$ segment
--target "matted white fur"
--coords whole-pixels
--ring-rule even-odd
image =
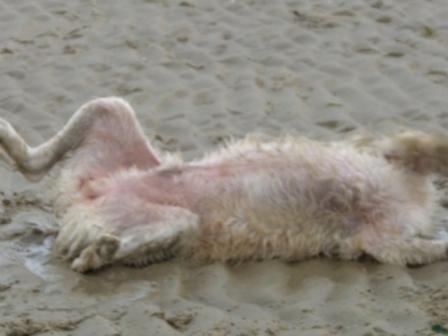
[[[381,262],[400,264],[423,264],[447,258],[448,241],[427,238],[434,233],[433,215],[437,204],[431,180],[433,173],[446,175],[448,164],[448,142],[444,137],[412,132],[370,141],[365,138],[329,143],[316,142],[305,138],[289,138],[265,142],[250,138],[232,143],[200,159],[184,163],[181,158],[157,152],[145,137],[129,104],[120,98],[111,97],[94,100],[82,106],[59,133],[45,143],[35,148],[30,148],[9,123],[0,119],[0,142],[8,160],[30,179],[35,180],[45,175],[56,163],[60,163],[60,172],[54,183],[54,207],[59,219],[60,229],[54,249],[71,261],[73,269],[83,272],[114,263],[121,263],[140,266],[174,257],[203,261],[220,261],[277,258],[285,260],[299,260],[320,255],[336,256],[350,261],[366,253]]]

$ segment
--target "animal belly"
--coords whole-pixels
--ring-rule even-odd
[[[289,163],[283,166],[269,167],[265,162],[263,167],[253,166],[245,171],[240,170],[238,175],[228,175],[223,178],[216,177],[215,182],[206,184],[194,181],[195,190],[202,189],[202,206],[197,210],[201,215],[211,221],[228,222],[233,226],[246,225],[265,233],[277,230],[296,230],[304,233],[322,230],[331,235],[331,231],[345,234],[350,234],[357,231],[361,225],[380,221],[395,210],[389,206],[395,202],[410,203],[404,194],[406,190],[402,176],[383,161],[374,159],[365,162],[355,157],[352,163],[345,158],[321,157],[321,162]]]

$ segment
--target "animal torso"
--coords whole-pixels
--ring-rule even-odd
[[[199,217],[199,234],[191,241],[185,254],[190,258],[206,260],[253,259],[272,257],[299,259],[323,253],[347,254],[347,258],[355,257],[360,253],[352,239],[367,227],[375,227],[380,230],[384,227],[397,233],[410,235],[427,228],[432,207],[431,188],[426,180],[403,173],[400,169],[389,164],[384,158],[361,152],[345,144],[325,145],[310,141],[295,142],[291,140],[275,143],[258,143],[247,141],[234,144],[203,159],[189,163],[177,162],[159,166],[153,169],[143,170],[135,168],[105,173],[90,170],[81,163],[60,184],[72,186],[72,200],[63,206],[93,209],[112,221],[131,221],[136,214],[125,205],[130,199],[134,204],[172,206],[187,209]],[[393,227],[387,227],[392,219],[396,222]],[[146,225],[151,226],[151,218],[147,217]],[[122,229],[124,223],[114,225]]]

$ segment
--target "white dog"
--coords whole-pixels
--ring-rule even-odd
[[[61,163],[60,175],[55,185],[54,206],[59,217],[60,229],[55,245],[57,251],[70,259],[74,270],[84,272],[114,263],[141,265],[176,257],[205,261],[216,261],[277,258],[285,260],[299,260],[320,255],[334,255],[350,261],[366,253],[381,262],[399,264],[423,264],[447,258],[448,241],[424,238],[433,230],[431,219],[436,204],[430,176],[434,173],[448,174],[448,140],[421,133],[406,133],[375,141],[362,140],[331,143],[322,143],[299,138],[266,143],[245,140],[231,144],[199,160],[186,163],[169,155],[160,155],[145,137],[130,105],[120,98],[102,98],[91,101],[80,108],[64,128],[50,140],[35,148],[30,148],[7,121],[0,119],[0,144],[9,158],[24,175],[31,179],[40,179],[57,163]]]

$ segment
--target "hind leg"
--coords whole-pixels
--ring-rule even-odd
[[[92,100],[81,107],[58,133],[46,142],[36,147],[30,147],[8,122],[0,118],[0,148],[5,152],[12,163],[27,177],[31,180],[38,180],[48,172],[67,152],[76,150],[81,147],[91,149],[90,154],[97,154],[96,164],[112,167],[120,167],[120,165],[153,166],[159,163],[155,153],[144,136],[138,123],[133,110],[129,104],[120,98],[111,97]],[[91,153],[96,149],[98,153]],[[103,149],[104,153],[98,154]]]
[[[188,252],[191,245],[197,237],[199,220],[197,215],[186,209],[170,206],[163,206],[164,213],[158,222],[140,225],[136,225],[129,229],[123,231],[118,234],[121,245],[115,256],[116,260],[127,265],[141,267],[151,263],[163,261],[174,257],[185,256]]]
[[[415,237],[406,238],[395,235],[378,235],[374,236],[370,235],[361,239],[362,250],[367,254],[373,257],[380,262],[385,263],[401,265],[422,265],[437,261],[448,259],[448,241],[424,239]]]
[[[161,261],[179,255],[184,255],[195,238],[198,228],[198,216],[185,208],[151,203],[126,195],[123,197],[119,197],[102,207],[99,214],[93,214],[92,218],[97,215],[94,227],[89,223],[75,223],[72,228],[62,229],[56,241],[56,245],[60,252],[72,261],[72,268],[77,271],[84,272],[96,269],[114,263],[119,263],[136,266],[143,266],[153,262]]]
[[[83,249],[79,256],[72,263],[71,268],[76,271],[83,273],[92,270],[97,269],[105,265],[112,263],[114,256],[119,248],[120,244],[119,240],[115,236],[105,235],[99,239],[91,244],[87,247]]]

